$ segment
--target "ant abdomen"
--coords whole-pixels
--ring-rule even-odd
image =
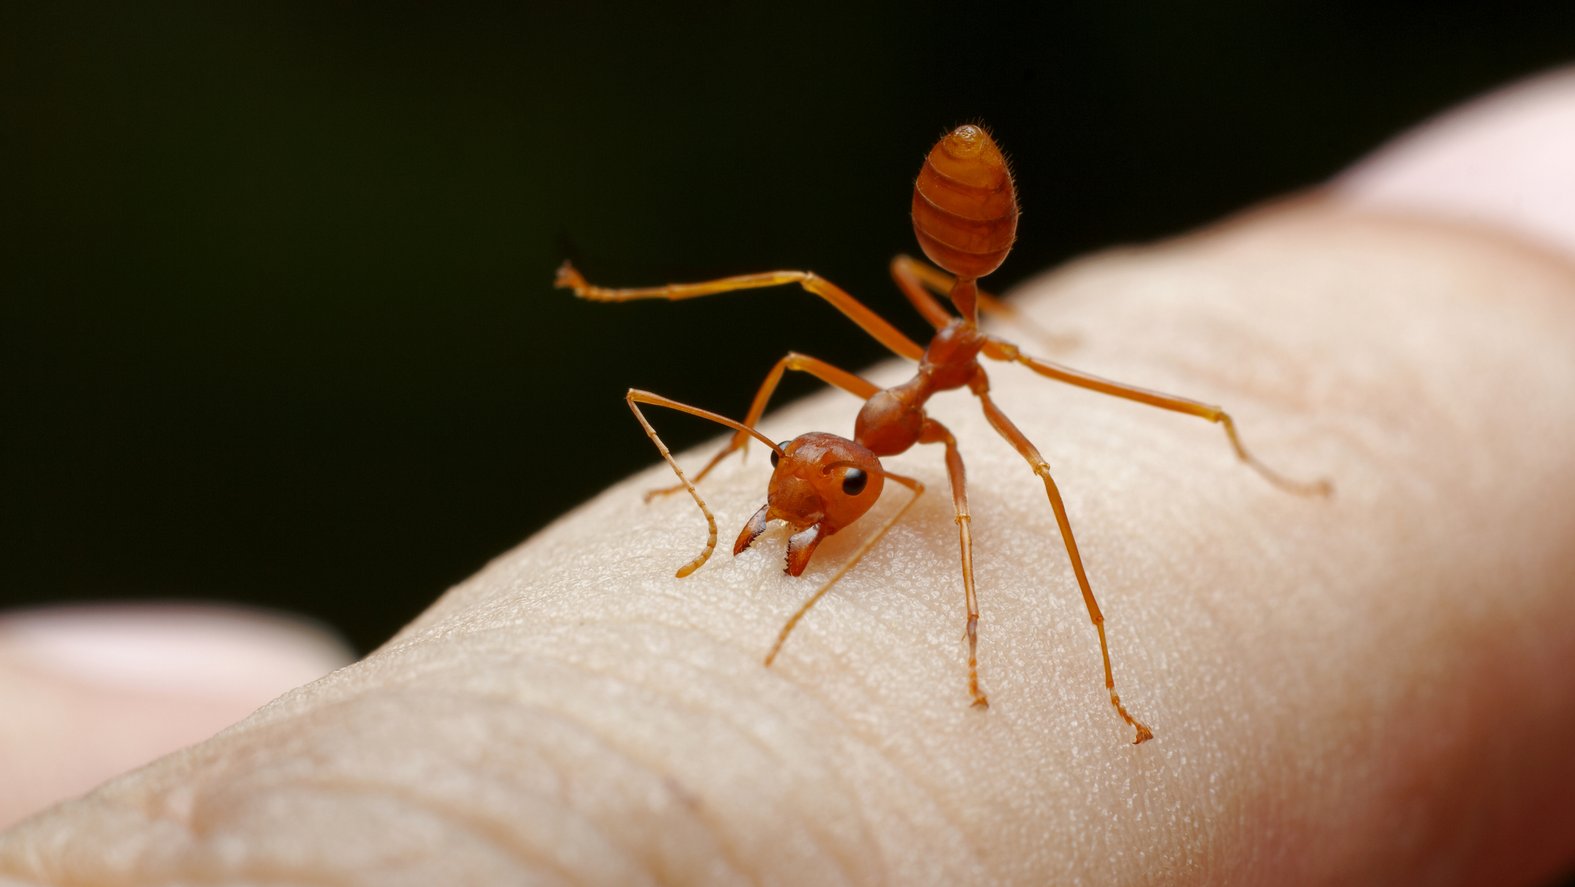
[[[912,204],[912,217],[915,233],[925,254],[937,265],[959,278],[976,279],[989,274],[1003,262],[1015,239],[1018,211],[1013,182],[1003,154],[984,128],[964,124],[946,135],[931,149],[915,183]]]

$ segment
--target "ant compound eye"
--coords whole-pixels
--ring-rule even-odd
[[[854,467],[845,473],[842,483],[842,491],[849,496],[857,496],[865,490],[868,480],[867,472]]]
[[[777,466],[780,460],[781,455],[786,449],[791,442],[789,441],[782,441],[777,445],[777,449],[773,450],[770,457],[770,463],[773,468]]]

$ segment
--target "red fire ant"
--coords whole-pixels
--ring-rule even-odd
[[[996,304],[977,289],[977,280],[998,268],[1014,243],[1018,211],[1012,177],[994,140],[980,127],[965,124],[944,136],[931,150],[913,188],[912,221],[920,246],[941,271],[901,255],[892,261],[891,272],[899,288],[937,332],[924,348],[837,286],[807,271],[778,271],[663,287],[611,289],[594,286],[566,262],[559,270],[556,284],[587,300],[682,299],[793,283],[827,301],[892,351],[919,364],[913,378],[885,390],[856,375],[806,355],[791,352],[772,367],[742,423],[644,391],[630,390],[628,404],[682,484],[657,493],[687,489],[708,520],[711,535],[703,552],[677,572],[688,576],[708,559],[716,544],[716,521],[693,485],[752,436],[771,448],[774,469],[766,503],[749,519],[734,546],[735,555],[749,546],[773,520],[783,520],[793,531],[787,546],[787,573],[801,575],[820,542],[860,518],[878,498],[887,478],[922,493],[918,481],[884,471],[878,458],[899,454],[920,443],[943,446],[959,535],[967,613],[968,687],[975,708],[989,705],[977,677],[977,627],[979,613],[973,575],[970,518],[963,462],[951,431],[925,413],[926,402],[936,393],[965,387],[977,398],[990,425],[1016,449],[1042,481],[1090,617],[1099,635],[1107,690],[1115,710],[1135,731],[1137,744],[1152,738],[1151,730],[1129,714],[1116,691],[1102,616],[1090,585],[1061,496],[1045,458],[990,398],[988,377],[978,357],[1018,363],[1040,375],[1066,383],[1221,424],[1237,457],[1275,486],[1299,495],[1329,495],[1329,481],[1296,482],[1270,469],[1244,448],[1231,417],[1218,407],[1101,378],[1023,354],[1018,346],[978,329],[977,311]],[[779,445],[753,430],[786,370],[803,371],[865,400],[856,420],[852,440],[816,431]],[[734,436],[690,481],[639,409],[641,402],[680,410],[734,429]],[[786,623],[765,662],[769,665],[800,618],[913,503],[911,499]],[[946,293],[959,316],[952,317],[930,292]]]

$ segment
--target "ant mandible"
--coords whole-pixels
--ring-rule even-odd
[[[687,489],[706,516],[711,532],[704,552],[677,572],[684,577],[707,561],[716,544],[716,521],[693,486],[723,459],[755,437],[771,448],[774,469],[766,503],[750,518],[734,545],[735,555],[747,548],[773,520],[784,520],[793,531],[787,546],[787,573],[801,575],[819,542],[852,523],[872,506],[887,478],[921,494],[919,482],[884,471],[878,458],[899,454],[919,443],[943,445],[958,530],[967,613],[968,689],[975,707],[989,706],[977,676],[978,607],[973,575],[970,518],[963,462],[951,431],[925,413],[926,402],[938,392],[966,387],[978,400],[989,424],[1024,458],[1044,486],[1089,615],[1099,635],[1106,687],[1115,710],[1136,732],[1135,744],[1152,738],[1152,731],[1128,712],[1116,691],[1102,614],[1086,574],[1065,507],[1047,461],[990,397],[988,377],[978,358],[1017,363],[1042,376],[1102,393],[1220,423],[1236,456],[1276,487],[1300,495],[1328,495],[1333,489],[1327,479],[1307,483],[1290,480],[1262,463],[1244,447],[1231,416],[1219,407],[1102,378],[1024,354],[1016,345],[979,329],[977,311],[998,306],[977,288],[977,281],[1000,267],[1015,240],[1018,210],[1012,177],[1001,151],[983,127],[964,124],[942,137],[929,153],[913,187],[912,222],[922,250],[941,271],[902,255],[892,260],[890,272],[904,295],[936,330],[927,347],[920,346],[839,287],[807,271],[778,271],[660,287],[611,289],[592,285],[567,262],[559,270],[555,284],[591,301],[676,300],[794,283],[831,304],[890,350],[919,364],[912,379],[886,389],[832,365],[796,352],[781,358],[767,375],[742,423],[644,391],[630,390],[627,403],[682,483],[659,493]],[[802,371],[863,399],[852,439],[812,432],[778,446],[753,429],[786,370]],[[690,481],[637,407],[640,402],[676,409],[734,428],[734,436]],[[769,665],[800,618],[912,504],[912,498],[786,623],[765,662]],[[946,293],[959,316],[951,316],[931,293]]]

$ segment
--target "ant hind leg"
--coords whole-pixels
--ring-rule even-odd
[[[925,262],[906,255],[897,255],[890,262],[890,273],[899,288],[918,311],[937,329],[946,326],[952,318],[935,296],[949,296],[955,281],[953,276]],[[979,312],[1000,318],[1023,328],[1050,350],[1062,350],[1074,343],[1078,337],[1069,334],[1051,332],[1009,303],[983,290],[976,290],[976,302]]]
[[[1291,478],[1270,467],[1247,450],[1241,440],[1232,417],[1220,407],[1103,378],[1059,364],[1024,355],[1016,345],[991,335],[983,353],[994,359],[1019,363],[1039,375],[1096,392],[1171,411],[1195,416],[1221,425],[1237,458],[1275,487],[1295,495],[1314,497],[1327,497],[1333,494],[1333,483],[1326,478],[1304,481]]]

